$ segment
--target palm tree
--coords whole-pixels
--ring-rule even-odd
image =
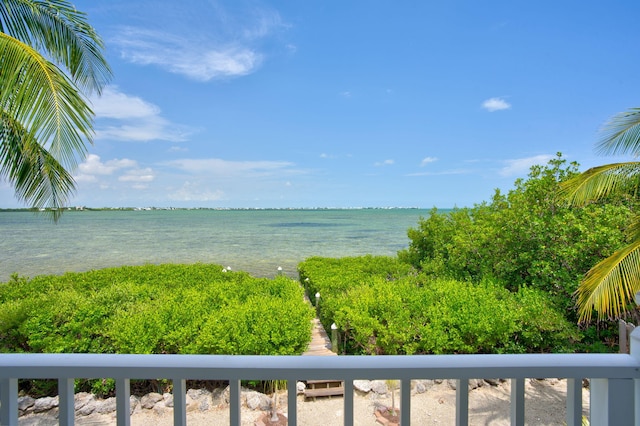
[[[611,319],[618,318],[627,311],[634,298],[635,293],[640,291],[640,215],[636,213],[626,231],[628,244],[597,264],[585,275],[576,292],[580,322],[590,322],[593,310],[597,311],[598,319]],[[640,187],[640,162],[633,161],[605,165],[592,168],[566,182],[562,187],[570,203],[579,206],[617,194],[628,194],[634,198],[638,198]],[[600,153],[607,154],[630,154],[636,158],[640,153],[640,108],[635,108],[618,114],[611,118],[602,130],[602,136],[597,146]]]
[[[66,0],[0,0],[0,177],[7,180],[14,188],[16,196],[20,201],[38,208],[49,207],[53,209],[53,219],[58,218],[75,186],[71,173],[80,160],[86,155],[86,142],[91,143],[93,135],[93,113],[85,96],[100,92],[111,77],[111,71],[102,53],[103,45],[101,39],[87,21],[86,16]]]

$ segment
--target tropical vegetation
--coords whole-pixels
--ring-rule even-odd
[[[326,330],[335,322],[341,335],[340,351],[350,354],[393,354],[496,353],[563,352],[576,350],[580,335],[578,328],[567,320],[545,292],[525,287],[513,293],[495,281],[487,280],[477,283],[433,276],[423,273],[417,273],[405,263],[391,257],[365,256],[339,259],[315,257],[307,259],[299,265],[300,278],[310,294],[320,293],[319,304],[320,317]]]
[[[427,218],[420,220],[418,227],[409,230],[410,245],[407,249],[399,253],[399,258],[421,271],[434,276],[479,282],[486,279],[494,279],[513,292],[526,286],[546,292],[557,307],[563,310],[570,321],[577,322],[580,317],[575,305],[574,295],[584,275],[597,263],[614,253],[626,244],[625,230],[633,223],[638,206],[636,200],[623,196],[611,196],[580,208],[567,203],[561,185],[578,175],[578,164],[569,164],[559,155],[544,166],[533,166],[527,179],[519,179],[507,194],[496,191],[491,201],[468,208],[455,209],[447,214],[439,214],[435,211]]]
[[[72,4],[65,0],[0,0],[0,176],[13,185],[18,200],[39,208],[50,207],[55,220],[60,215],[76,185],[71,172],[86,153],[86,143],[91,141],[93,136],[93,114],[86,96],[100,92],[111,76],[111,71],[102,52],[103,44],[95,30],[88,23],[86,14],[76,10]]]
[[[599,262],[588,271],[576,292],[579,309],[579,317],[581,321],[590,321],[594,310],[597,314],[598,319],[613,319],[629,314],[636,314],[633,300],[635,295],[640,289],[640,212],[636,209],[627,224],[626,231],[626,243],[621,247]],[[563,188],[568,199],[574,205],[588,207],[602,200],[608,201],[614,197],[628,197],[636,201],[640,190],[640,161],[629,161],[604,165],[592,168],[566,182]],[[627,154],[637,157],[640,153],[640,108],[634,108],[613,117],[604,127],[601,139],[598,144],[599,151],[604,154]]]

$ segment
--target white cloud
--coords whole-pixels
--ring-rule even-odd
[[[94,154],[88,154],[83,162],[77,167],[81,175],[111,175],[118,170],[137,167],[137,162],[129,159],[116,159],[102,162],[99,156]]]
[[[422,167],[428,165],[426,164],[432,163],[438,160],[434,157],[425,157],[421,162],[420,166]]]
[[[262,63],[263,55],[249,47],[231,43],[225,45],[221,45],[212,41],[205,41],[195,42],[186,37],[182,37],[162,32],[128,27],[121,30],[119,36],[112,41],[121,49],[122,58],[133,63],[143,65],[155,65],[172,73],[183,75],[191,79],[204,82],[209,80],[246,75],[254,71]]]
[[[373,165],[377,167],[384,166],[392,165],[396,162],[392,159],[388,159],[381,162],[377,162]]]
[[[105,139],[127,141],[142,141],[161,140],[177,142],[185,141],[192,130],[173,123],[162,117],[160,108],[153,104],[146,101],[139,97],[126,94],[122,92],[115,86],[107,86],[101,96],[92,99],[92,107],[96,115],[96,139]]]
[[[155,179],[155,175],[154,171],[150,168],[146,168],[142,169],[138,169],[129,171],[125,174],[119,177],[118,180],[124,182],[136,182],[134,183],[150,182]]]
[[[135,160],[127,159],[114,159],[103,162],[99,156],[94,154],[89,154],[85,159],[78,167],[78,171],[74,178],[78,183],[96,183],[102,188],[110,188],[115,181],[130,183],[134,188],[139,189],[155,179],[155,172],[150,168],[140,168],[138,164]]]
[[[482,108],[486,109],[487,111],[492,112],[510,109],[512,105],[502,98],[498,97],[494,97],[486,100],[482,104]]]
[[[544,165],[555,156],[546,154],[518,159],[512,159],[503,161],[507,164],[499,171],[500,176],[507,177],[525,175],[528,173],[532,165]]]
[[[164,20],[172,13],[188,13],[184,11],[167,10],[156,19],[148,18],[146,27],[122,27],[110,43],[118,48],[123,59],[136,64],[157,66],[169,72],[185,76],[196,81],[207,81],[247,75],[258,69],[264,60],[261,44],[276,32],[289,27],[282,20],[278,12],[272,9],[259,7],[242,8],[242,10],[230,12],[220,5],[212,2],[205,7],[199,9],[199,15],[190,17],[190,21],[198,21],[200,25],[192,24],[186,27],[175,20]],[[284,45],[291,52],[295,51],[295,45]],[[162,31],[148,28],[162,28]]]

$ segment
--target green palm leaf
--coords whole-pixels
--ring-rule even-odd
[[[75,83],[84,90],[100,92],[101,88],[108,82],[111,76],[111,71],[101,52],[103,45],[102,41],[95,31],[87,22],[85,14],[76,10],[72,4],[65,0],[1,0],[0,7],[0,31],[6,33],[39,51],[45,51],[54,62],[63,65],[69,72]]]
[[[597,147],[599,151],[604,154],[614,155],[621,154],[630,154],[636,156],[640,155],[640,108],[633,108],[618,114],[611,118],[601,131],[602,135]]]
[[[0,139],[4,142],[0,144],[0,176],[14,182],[15,191],[18,198],[28,200],[35,200],[35,207],[41,208],[46,206],[53,207],[52,215],[54,220],[58,219],[62,211],[60,208],[65,206],[67,202],[67,195],[73,191],[74,182],[72,177],[62,165],[35,140],[11,117],[0,113]]]
[[[73,180],[65,168],[74,169],[79,158],[86,153],[85,140],[91,139],[93,114],[86,101],[66,74],[29,46],[5,34],[0,32],[0,114],[2,118],[0,132],[0,162],[3,176],[13,182],[17,198],[38,207],[61,207],[66,203],[68,194],[74,189]]]
[[[635,293],[640,291],[640,248],[640,240],[635,240],[629,245],[619,250],[593,267],[587,274],[576,291],[577,303],[579,307],[579,315],[580,321],[590,321],[594,309],[598,312],[598,319],[621,317],[622,313],[633,300]]]
[[[584,205],[592,201],[607,197],[612,194],[628,193],[636,195],[640,185],[640,162],[625,162],[604,165],[592,168],[579,175],[572,178],[561,184],[561,193],[568,199],[571,204],[578,205]]]

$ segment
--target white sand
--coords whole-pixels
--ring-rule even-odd
[[[565,425],[566,395],[566,380],[550,380],[540,381],[527,379],[526,384],[525,416],[527,425]],[[425,393],[413,395],[411,399],[411,425],[455,425],[455,392],[446,382],[434,386]],[[486,385],[469,392],[469,424],[474,425],[510,425],[509,410],[510,388],[508,381],[497,387]],[[305,401],[303,396],[298,396],[297,413],[299,426],[324,426],[343,425],[343,401],[342,397],[323,398]],[[354,402],[354,424],[360,426],[377,425],[374,410],[377,404],[391,405],[390,398],[372,399],[370,394],[365,395],[356,391]],[[229,425],[229,409],[224,405],[204,412],[192,411],[187,414],[187,423],[191,426],[218,425]],[[173,425],[173,410],[167,407],[161,414],[150,410],[136,409],[131,418],[131,425],[136,426],[146,426],[150,425],[167,426]],[[96,425],[107,426],[116,425],[115,413],[76,418],[76,425]],[[20,418],[20,425],[41,426],[57,424],[57,420],[49,415],[31,415]],[[243,407],[241,415],[243,425],[251,426],[264,413]],[[583,414],[588,415],[589,399],[589,389],[583,389]],[[280,399],[282,413],[287,413],[285,394]]]

